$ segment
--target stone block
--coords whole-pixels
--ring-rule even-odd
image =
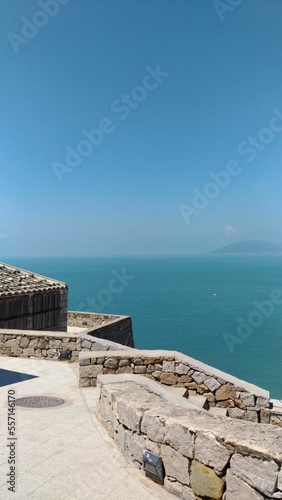
[[[123,367],[131,365],[130,364],[129,359],[120,359],[119,362],[119,367]]]
[[[228,449],[218,442],[213,434],[209,432],[203,433],[198,433],[196,437],[195,444],[195,453],[194,457],[197,461],[202,463],[218,471],[222,471],[225,467],[229,461],[231,455]]]
[[[172,373],[164,372],[163,372],[160,377],[160,381],[162,384],[169,385],[175,385],[177,382],[177,376]]]
[[[229,408],[228,411],[228,416],[232,418],[243,419],[244,419],[245,415],[245,411],[240,409],[236,407],[234,408]]]
[[[162,373],[161,371],[154,371],[153,373],[152,371],[152,376],[156,379],[158,380],[158,378],[159,380]]]
[[[247,409],[246,408],[245,404],[239,399],[235,399],[234,402],[237,407],[243,410]]]
[[[180,453],[169,446],[163,444],[161,447],[161,454],[163,461],[165,472],[166,475],[175,479],[181,483],[185,485],[189,486],[190,482],[189,475],[189,471],[190,465],[188,459],[184,457]]]
[[[16,339],[12,339],[5,342],[5,347],[7,347],[14,348],[14,349],[19,347],[19,341]]]
[[[228,469],[226,480],[226,500],[232,500],[237,499],[244,500],[242,499],[251,500],[262,500],[265,498],[247,484],[240,479],[234,475]]]
[[[117,374],[126,373],[133,373],[133,368],[129,367],[130,366],[126,366],[124,367],[118,368],[116,371]]]
[[[184,500],[196,500],[196,498],[192,491],[190,487],[185,486],[177,481],[170,479],[172,478],[165,477],[164,482],[164,486],[167,491],[172,494],[183,499]]]
[[[243,456],[239,454],[235,454],[231,459],[230,466],[230,471],[239,478],[258,490],[264,495],[270,497],[276,489],[276,486],[278,474],[278,465],[273,461],[262,460],[251,456]]]
[[[103,368],[102,365],[89,365],[87,366],[80,366],[79,371],[79,377],[82,378],[97,378],[98,374],[102,373],[103,372]]]
[[[194,438],[187,429],[182,426],[179,422],[173,423],[168,420],[166,423],[164,438],[165,443],[170,445],[173,448],[178,451],[183,455],[188,458],[192,458],[194,451]]]
[[[143,417],[141,424],[141,432],[147,435],[148,439],[154,442],[160,443],[164,443],[165,431],[165,424],[164,419],[159,416],[159,412],[156,410],[146,411]]]
[[[174,373],[175,369],[175,362],[173,361],[168,361],[164,360],[163,363],[163,371],[166,372]]]
[[[189,368],[188,366],[182,363],[177,364],[175,366],[175,372],[180,375],[187,375]]]
[[[81,358],[79,361],[79,365],[81,366],[85,366],[90,365],[90,358]]]
[[[111,357],[107,359],[106,359],[104,363],[104,367],[107,368],[111,369],[115,369],[117,368],[119,363],[117,359],[112,357]]]
[[[143,362],[141,358],[132,358],[132,362],[136,365],[143,365]]]
[[[195,370],[192,376],[192,377],[197,384],[202,384],[205,380],[207,377],[207,375],[202,372],[196,371]]]
[[[193,380],[191,376],[187,375],[183,375],[178,378],[178,384],[183,384],[181,385],[187,384],[192,382],[192,380]]]
[[[140,463],[142,463],[142,453],[144,448],[146,447],[145,440],[144,436],[133,433],[135,434],[131,434],[128,438],[128,444],[129,452],[133,459],[139,462]]]
[[[153,364],[151,364],[147,365],[147,366],[146,372],[150,374],[154,372],[155,370],[155,368]],[[146,366],[144,366],[145,367],[146,369]]]
[[[270,404],[270,402],[268,398],[262,397],[257,397],[256,402],[256,406],[260,407],[269,408]]]
[[[116,408],[116,414],[117,418],[122,425],[134,432],[140,433],[140,428],[142,417],[146,407],[139,402],[133,400],[128,402],[121,398],[117,401]],[[132,395],[133,399],[134,399],[134,395]]]
[[[136,365],[134,368],[134,373],[137,374],[145,374],[147,369],[146,366],[140,366]]]
[[[26,357],[34,356],[35,354],[34,348],[27,348],[23,349],[23,356],[28,356]]]
[[[196,460],[192,461],[191,474],[191,482],[193,491],[196,496],[198,495],[201,497],[206,497],[213,500],[221,500],[224,490],[224,481],[216,475],[214,471],[210,468],[204,465]]]
[[[49,343],[49,347],[50,349],[54,349],[61,348],[67,350],[67,348],[63,347],[63,344],[61,340],[55,339],[50,339]]]
[[[185,387],[190,391],[191,390],[196,391],[198,386],[197,386],[196,382],[192,382],[190,383],[185,383]]]
[[[209,377],[204,380],[205,385],[207,386],[209,390],[213,392],[217,390],[221,385],[214,377]]]
[[[252,409],[247,409],[245,413],[245,419],[249,421],[257,423],[259,422],[259,418],[258,411],[254,410],[256,409],[250,410]]]
[[[144,363],[146,365],[152,364],[161,363],[163,362],[163,358],[157,357],[152,357],[148,358],[144,358],[144,362],[143,360],[142,364]],[[136,364],[138,363],[133,363]]]
[[[242,391],[244,392],[239,392],[238,396],[238,400],[239,399],[243,402],[246,407],[254,407],[255,405],[255,396],[252,394],[248,392]]]
[[[216,390],[216,399],[217,401],[221,401],[231,399],[236,399],[236,393],[234,388],[231,384],[227,384],[220,387],[220,388]]]
[[[24,349],[28,347],[29,343],[29,338],[25,336],[26,337],[22,337],[20,341],[19,346],[20,347]]]
[[[30,340],[29,345],[28,347],[31,348],[36,348],[38,345],[38,339],[36,338],[34,338]]]
[[[208,388],[205,384],[199,384],[197,388],[197,393],[201,395],[203,395],[206,391],[207,393],[209,389]]]
[[[48,347],[48,343],[45,339],[41,338],[39,338],[38,343],[38,348],[43,349],[47,348]]]
[[[260,413],[260,423],[270,424],[270,414],[271,413],[269,409],[267,409],[261,408]]]
[[[222,401],[216,402],[216,406],[222,408],[234,408],[235,406],[235,401],[231,400],[224,400],[226,401]]]

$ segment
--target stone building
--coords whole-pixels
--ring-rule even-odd
[[[5,264],[0,263],[0,329],[7,329],[35,330],[58,331],[67,331],[67,312],[68,288],[66,284],[49,278]]]

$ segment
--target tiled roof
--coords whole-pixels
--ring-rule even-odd
[[[0,297],[15,295],[27,295],[27,294],[58,290],[68,288],[65,283],[55,280],[27,271],[2,263],[0,263]]]

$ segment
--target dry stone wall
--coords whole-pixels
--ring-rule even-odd
[[[63,350],[67,350],[72,352],[72,358],[77,360],[78,358],[77,340],[78,336],[69,334],[63,334],[59,332],[49,334],[45,332],[37,331],[27,331],[23,332],[20,330],[10,331],[12,330],[0,330],[0,355],[7,356],[11,356],[28,358],[32,357],[48,359],[58,359],[58,351]]]
[[[134,342],[131,317],[127,316],[123,316],[107,315],[92,313],[68,312],[68,326],[75,326],[87,328],[87,334],[113,342],[125,345],[131,348],[134,348]]]
[[[66,350],[72,352],[72,359],[77,361],[79,351],[103,351],[128,349],[128,344],[123,342],[133,343],[133,337],[130,318],[126,317],[119,317],[118,322],[115,316],[113,321],[109,315],[107,325],[102,325],[103,319],[97,319],[98,326],[94,329],[92,324],[90,329],[86,329],[77,333],[37,331],[31,330],[0,329],[0,356],[33,357],[47,359],[57,359],[59,351]],[[115,338],[119,343],[106,339],[109,337]],[[73,320],[71,326],[79,327]],[[80,320],[84,314],[79,313]]]
[[[247,500],[282,499],[282,434],[280,429],[271,425],[258,424],[217,416],[204,411],[186,408],[171,401],[168,388],[160,397],[158,389],[152,391],[152,385],[148,388],[139,383],[122,379],[123,375],[111,376],[99,376],[98,383],[100,392],[98,403],[98,416],[128,461],[142,469],[142,452],[144,448],[162,457],[164,468],[164,486],[169,492],[187,500]],[[150,381],[155,386],[160,386]]]
[[[242,381],[181,354],[168,351],[135,351],[111,352],[100,352],[96,355],[85,352],[80,354],[79,380],[82,387],[95,386],[98,374],[120,374],[125,373],[142,375],[167,386],[182,387],[187,389],[187,395],[192,399],[194,395],[203,396],[203,405],[208,409],[225,409],[228,416],[239,419],[260,423],[270,423],[270,403],[268,391]]]

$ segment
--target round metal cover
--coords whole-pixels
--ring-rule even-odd
[[[38,408],[55,407],[63,404],[64,400],[60,398],[43,396],[29,396],[25,397],[19,398],[15,400],[15,404],[18,406],[29,407]]]

